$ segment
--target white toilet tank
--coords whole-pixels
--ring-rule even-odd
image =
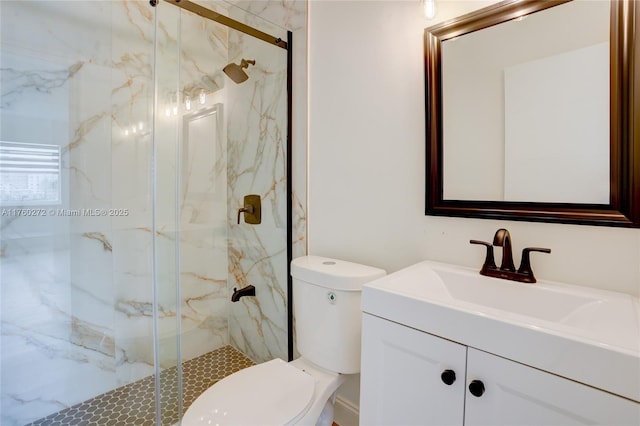
[[[293,259],[291,266],[291,273],[293,280],[293,303],[296,328],[297,349],[302,356],[313,363],[330,371],[346,374],[352,374],[360,372],[361,328],[361,292],[363,284],[383,276],[387,273],[381,269],[340,260],[316,256],[306,256]]]

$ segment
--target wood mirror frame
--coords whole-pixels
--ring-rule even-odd
[[[508,0],[425,29],[426,152],[426,215],[564,223],[609,226],[640,227],[640,49],[635,36],[635,26],[640,24],[640,8],[634,0],[611,0],[610,42],[610,204],[550,203],[530,202],[443,200],[443,149],[441,51],[441,42],[531,13],[564,3],[571,0],[542,1],[538,0]]]

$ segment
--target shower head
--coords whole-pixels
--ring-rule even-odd
[[[233,63],[228,64],[223,68],[223,72],[237,84],[241,83],[247,80],[248,76],[244,69],[248,68],[249,64],[255,65],[255,60],[248,60],[242,59],[240,65]]]

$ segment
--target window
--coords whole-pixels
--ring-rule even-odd
[[[0,141],[0,202],[4,205],[33,205],[56,204],[60,203],[61,174],[60,147],[56,145],[34,144]]]

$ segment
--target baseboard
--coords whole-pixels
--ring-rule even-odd
[[[338,396],[335,403],[334,408],[334,421],[337,425],[342,426],[359,426],[359,407],[348,401]]]

